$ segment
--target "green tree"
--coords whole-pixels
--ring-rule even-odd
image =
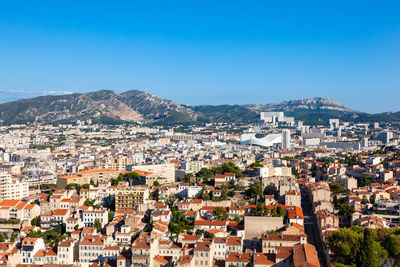
[[[364,176],[363,178],[362,176],[362,178],[358,180],[358,186],[361,187],[369,186],[371,183],[371,179],[369,178]]]
[[[263,192],[263,188],[261,184],[258,181],[250,186],[248,195],[252,198],[256,199],[254,200],[256,201],[258,197],[262,197]]]
[[[222,165],[217,167],[213,167],[211,170],[214,175],[217,174],[231,173],[235,173],[235,177],[239,177],[237,178],[243,177],[243,173],[242,173],[241,169],[232,162],[228,162],[223,164]]]
[[[396,266],[400,265],[400,235],[392,234],[391,234],[387,236],[386,237],[384,241],[384,246],[388,252],[390,257],[393,258],[394,262],[394,266]]]
[[[183,179],[184,182],[189,182],[192,177],[193,177],[195,176],[191,173],[186,173]]]
[[[256,216],[268,216],[270,214],[270,210],[263,204],[262,203],[258,203],[256,206],[256,207],[253,212],[253,215]]]
[[[65,188],[68,189],[74,189],[78,191],[82,188],[80,184],[74,183],[70,183],[68,184],[67,184]]]
[[[114,216],[114,212],[110,210],[108,213],[108,222],[112,221]]]
[[[205,238],[212,238],[210,239],[214,238],[214,234],[213,233],[205,232],[204,235]]]
[[[57,225],[56,230],[57,230],[57,234],[59,235],[62,235],[62,229],[63,231],[62,225]]]
[[[92,206],[94,204],[94,200],[86,199],[84,203],[84,206]]]
[[[205,231],[202,229],[197,229],[195,232],[195,234],[199,236],[204,234]]]
[[[90,184],[83,184],[81,188],[84,189],[89,189],[90,188]]]
[[[258,161],[256,161],[252,163],[248,166],[248,168],[261,167],[265,167]]]
[[[112,186],[117,186],[119,182],[125,181],[123,176],[121,175],[116,178],[111,178],[110,181]]]
[[[2,233],[0,233],[0,242],[4,242],[5,240],[5,239]]]
[[[174,234],[178,234],[184,231],[185,230],[192,230],[193,228],[192,222],[188,221],[188,219],[182,214],[184,213],[179,212],[176,206],[174,206],[171,208],[172,216],[172,220],[169,224],[169,231]]]
[[[152,184],[155,186],[160,186],[160,184],[157,180]]]
[[[39,223],[37,218],[33,218],[31,221],[31,225],[34,226],[39,226]]]
[[[222,208],[221,207],[217,207],[213,212],[214,217],[218,220],[221,221],[227,220],[228,216],[227,212]]]
[[[74,230],[77,231],[79,230],[79,225],[78,224],[74,226]]]
[[[334,195],[338,195],[340,194],[342,190],[342,186],[339,184],[331,184],[330,187],[331,190]]]
[[[210,195],[206,194],[203,194],[202,197],[203,200],[207,201],[211,199]]]
[[[354,207],[348,204],[344,198],[340,198],[342,199],[339,199],[337,205],[336,205],[339,210],[339,215],[342,219],[346,220],[350,217],[352,216],[352,215],[355,211]]]
[[[17,234],[13,232],[11,235],[10,241],[13,242],[15,242],[15,240],[17,236]]]
[[[196,177],[203,178],[203,179],[205,178],[209,178],[213,177],[213,172],[207,168],[204,168],[200,169],[200,171],[196,173]]]
[[[362,198],[361,204],[367,204],[368,202],[368,200],[366,196],[364,195]]]
[[[341,228],[340,230],[333,232],[333,234],[327,238],[327,244],[335,256],[335,261],[343,264],[350,265],[356,263],[356,255],[359,253],[361,242],[363,238],[363,234],[355,231],[349,228]]]
[[[279,205],[276,209],[276,212],[279,217],[284,217],[285,215],[286,214],[284,209],[280,206]]]
[[[226,186],[223,186],[221,189],[221,199],[224,200],[227,198],[228,194],[228,192]]]
[[[385,252],[378,242],[375,241],[373,235],[372,229],[366,228],[365,227],[364,233],[364,237],[360,251],[357,257],[357,263],[356,261],[357,266],[364,267],[374,267],[379,265],[380,260],[384,257],[385,257]]]
[[[94,223],[94,227],[96,227],[97,231],[97,233],[101,233],[102,227],[102,226],[99,219],[95,219]]]

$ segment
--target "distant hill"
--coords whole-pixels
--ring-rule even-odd
[[[312,98],[297,100],[292,100],[286,101],[279,103],[261,104],[251,105],[247,105],[246,107],[253,110],[259,110],[268,111],[281,110],[287,112],[299,110],[329,110],[347,112],[358,112],[348,108],[344,105],[337,102],[328,98],[316,97]]]
[[[109,90],[102,90],[93,92],[80,94],[42,96],[29,99],[22,99],[17,101],[0,104],[0,124],[31,123],[70,123],[79,120],[91,119],[95,122],[108,124],[131,123],[145,123],[165,125],[191,124],[213,122],[253,123],[258,120],[260,111],[284,111],[287,116],[294,116],[296,120],[302,120],[309,124],[317,124],[326,123],[329,118],[337,118],[348,121],[365,122],[372,122],[376,121],[387,122],[400,121],[400,112],[392,113],[371,114],[363,113],[353,110],[331,99],[318,97],[300,100],[292,100],[279,103],[240,105],[202,105],[198,106],[182,105],[146,92],[135,90],[119,93]]]

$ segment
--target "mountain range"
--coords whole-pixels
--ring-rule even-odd
[[[348,121],[361,122],[395,122],[400,121],[400,112],[392,113],[369,114],[353,110],[331,99],[319,97],[299,100],[292,100],[279,103],[240,105],[201,105],[195,106],[178,104],[170,100],[164,99],[149,93],[137,90],[132,90],[121,93],[109,90],[101,90],[87,93],[77,93],[65,95],[53,95],[43,96],[0,104],[0,124],[45,123],[70,123],[79,120],[91,119],[95,123],[115,124],[126,123],[134,123],[167,125],[190,124],[200,124],[210,122],[220,122],[251,123],[256,122],[261,111],[284,111],[286,116],[294,116],[296,120],[302,120],[309,124],[322,124],[327,122],[329,118],[337,118]]]

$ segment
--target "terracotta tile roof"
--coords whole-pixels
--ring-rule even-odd
[[[146,242],[143,241],[139,242],[135,242],[135,243],[132,247],[132,249],[150,249],[150,245]]]
[[[254,265],[274,265],[275,263],[275,255],[271,254],[259,253],[254,253],[254,257],[253,262],[254,260]]]
[[[235,262],[250,263],[252,259],[250,253],[246,252],[241,253],[235,252],[230,252],[228,256],[225,258],[225,262]]]
[[[110,172],[114,172],[117,170],[113,169],[91,169],[93,170],[88,170],[76,172],[76,175],[83,175],[88,174],[101,173]]]
[[[171,259],[171,257],[163,256],[156,255],[153,259],[155,259],[153,260],[164,264],[168,264]]]
[[[19,200],[3,200],[0,202],[0,206],[15,206],[21,201]]]
[[[86,235],[83,239],[79,244],[80,245],[87,245],[94,246],[92,245],[100,246],[104,245],[105,239],[105,237],[104,236]]]
[[[67,240],[61,241],[58,246],[61,247],[70,247],[71,245],[71,243],[72,245],[74,241],[73,239],[69,239]]]
[[[194,223],[194,225],[200,225],[217,226],[226,226],[227,222],[225,221],[216,221],[200,220],[196,220]]]
[[[197,236],[195,235],[184,235],[183,239],[181,240],[188,241],[195,241],[197,240]]]
[[[204,242],[197,242],[195,246],[195,251],[210,251],[210,243],[208,242],[202,241]]]
[[[241,246],[241,237],[235,237],[231,236],[227,238],[227,245],[232,246]]]
[[[195,255],[189,254],[191,255],[186,255],[182,257],[179,258],[177,262],[177,264],[182,265],[189,263],[193,260],[194,256]]]
[[[284,241],[299,242],[300,244],[301,236],[302,235],[289,235],[281,234],[277,233],[279,234],[266,234],[262,236],[262,240],[280,241]]]
[[[277,246],[276,248],[277,252],[276,254],[276,258],[281,259],[286,259],[290,257],[292,253],[293,247],[283,246]]]
[[[296,267],[320,267],[320,263],[317,254],[316,250],[314,246],[309,244],[303,244],[301,245],[296,245],[293,250],[293,265]]]
[[[62,216],[66,215],[68,211],[67,209],[58,209],[54,211],[53,215]]]

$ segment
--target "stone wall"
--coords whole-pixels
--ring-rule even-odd
[[[244,219],[245,225],[245,239],[248,240],[255,238],[261,238],[262,234],[270,230],[276,230],[282,228],[284,225],[284,218],[282,217],[257,216],[245,216],[245,221]]]

